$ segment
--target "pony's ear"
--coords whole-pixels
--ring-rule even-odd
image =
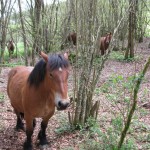
[[[46,64],[48,61],[48,55],[41,51],[39,53],[41,57],[45,60]]]
[[[69,52],[65,52],[64,55],[65,59],[67,59],[68,61]]]

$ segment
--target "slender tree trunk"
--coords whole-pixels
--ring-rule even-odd
[[[144,35],[143,32],[144,34],[143,29],[143,24],[144,26],[143,22],[144,18],[143,17],[143,13],[144,3],[145,2],[141,1],[138,6],[138,24],[139,22],[138,30],[138,38],[137,36],[139,43],[143,42],[143,37]]]
[[[114,28],[117,26],[119,17],[118,14],[119,16],[119,8],[118,10],[119,5],[118,0],[112,0],[112,5],[113,15],[114,25],[113,29]],[[116,40],[115,43],[115,48],[118,48],[119,46],[119,40]],[[118,37],[119,33],[117,33],[116,37]],[[111,32],[111,31],[110,30],[110,32]]]
[[[135,27],[135,38],[137,41],[138,37],[138,13],[139,9],[138,11],[139,7],[139,3],[138,0],[135,0],[135,14],[134,15],[135,19],[134,17],[135,21],[134,19]]]
[[[7,29],[10,13],[11,15],[11,9],[12,11],[11,6],[11,2],[7,0],[6,1],[2,0],[1,1],[1,11],[0,26],[0,31],[1,35],[0,40],[1,40],[0,44],[1,43],[0,47],[1,45],[0,50],[1,48],[0,59],[0,63],[4,63],[4,54],[5,48],[6,44],[5,46],[6,40]]]
[[[133,58],[134,56],[134,47],[135,33],[135,25],[136,27],[135,20],[136,13],[135,10],[135,0],[129,0],[130,9],[128,10],[130,11],[129,14],[129,24],[128,39],[128,49],[126,51],[125,55],[125,59],[128,59],[128,57]]]
[[[38,43],[42,43],[40,41],[40,29],[41,23],[40,25],[41,19],[41,12],[43,1],[44,0],[35,0],[34,16],[34,21],[33,19],[34,23],[34,30],[33,28],[34,39],[32,53],[32,65],[36,64],[35,63],[35,53],[40,51],[41,49],[41,45]]]
[[[28,63],[28,59],[27,46],[26,35],[25,30],[23,17],[22,12],[21,4],[20,0],[18,0],[19,10],[20,17],[22,29],[22,35],[24,43],[24,47],[25,59],[25,64],[27,67]]]

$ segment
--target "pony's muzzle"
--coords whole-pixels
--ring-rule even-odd
[[[58,103],[57,110],[64,110],[68,107],[70,103],[67,101],[59,101]]]

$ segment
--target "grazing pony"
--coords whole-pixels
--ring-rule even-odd
[[[75,32],[72,32],[71,34],[70,32],[66,38],[65,42],[61,45],[61,49],[64,49],[64,46],[68,43],[72,43],[75,47],[76,45],[76,36],[77,36]]]
[[[9,57],[12,56],[10,55],[14,53],[14,51],[15,47],[13,41],[14,40],[9,40],[7,44],[7,48],[9,53]]]
[[[112,36],[111,32],[109,33],[107,33],[106,36],[100,38],[100,47],[101,55],[104,55],[109,46],[109,44],[111,40]]]
[[[46,130],[49,119],[53,116],[56,106],[58,110],[65,110],[69,104],[68,89],[67,85],[69,72],[69,65],[67,52],[63,55],[57,54],[51,55],[49,58],[44,52],[40,52],[42,59],[33,67],[19,66],[14,68],[9,72],[8,79],[7,92],[10,99],[11,104],[17,117],[16,130],[24,129],[22,120],[24,117],[26,124],[26,139],[24,143],[24,150],[32,150],[32,136],[35,125],[36,124],[35,119],[37,117],[42,117],[41,128],[38,134],[39,144],[42,146],[47,145]]]

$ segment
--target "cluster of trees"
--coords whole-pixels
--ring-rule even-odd
[[[36,50],[43,49],[48,52],[55,48],[59,50],[61,44],[64,40],[67,34],[73,30],[77,32],[81,31],[81,26],[84,22],[83,21],[79,24],[77,23],[77,19],[81,20],[80,11],[86,8],[86,4],[83,4],[83,6],[76,6],[76,3],[80,3],[78,1],[68,0],[64,1],[54,0],[48,5],[44,0],[27,0],[22,3],[20,0],[15,0],[11,1],[7,0],[1,0],[0,23],[0,29],[1,33],[0,37],[1,53],[1,62],[4,62],[3,58],[6,44],[7,40],[13,39],[16,44],[20,40],[24,42],[25,62],[28,66],[28,58],[27,56],[29,49],[32,49],[32,63],[34,66],[35,60],[35,56]],[[97,32],[99,37],[107,32],[113,32],[117,26],[119,21],[125,14],[127,19],[124,19],[117,33],[115,47],[119,47],[119,38],[122,42],[122,46],[124,47],[124,40],[128,38],[128,47],[133,50],[129,53],[127,50],[125,57],[134,57],[133,47],[134,39],[142,41],[146,30],[145,30],[149,22],[148,17],[148,11],[149,1],[129,0],[130,1],[122,0],[114,0],[110,1],[98,0],[94,2],[91,0],[90,3],[97,3],[96,7],[90,9],[95,9],[94,17],[95,21],[95,25],[96,29],[92,36],[96,37]],[[78,35],[78,40],[85,35]],[[85,30],[89,30],[86,27],[85,25]],[[91,30],[88,34],[92,34]],[[129,33],[128,30],[128,25],[129,27]],[[91,6],[87,6],[89,8]]]

